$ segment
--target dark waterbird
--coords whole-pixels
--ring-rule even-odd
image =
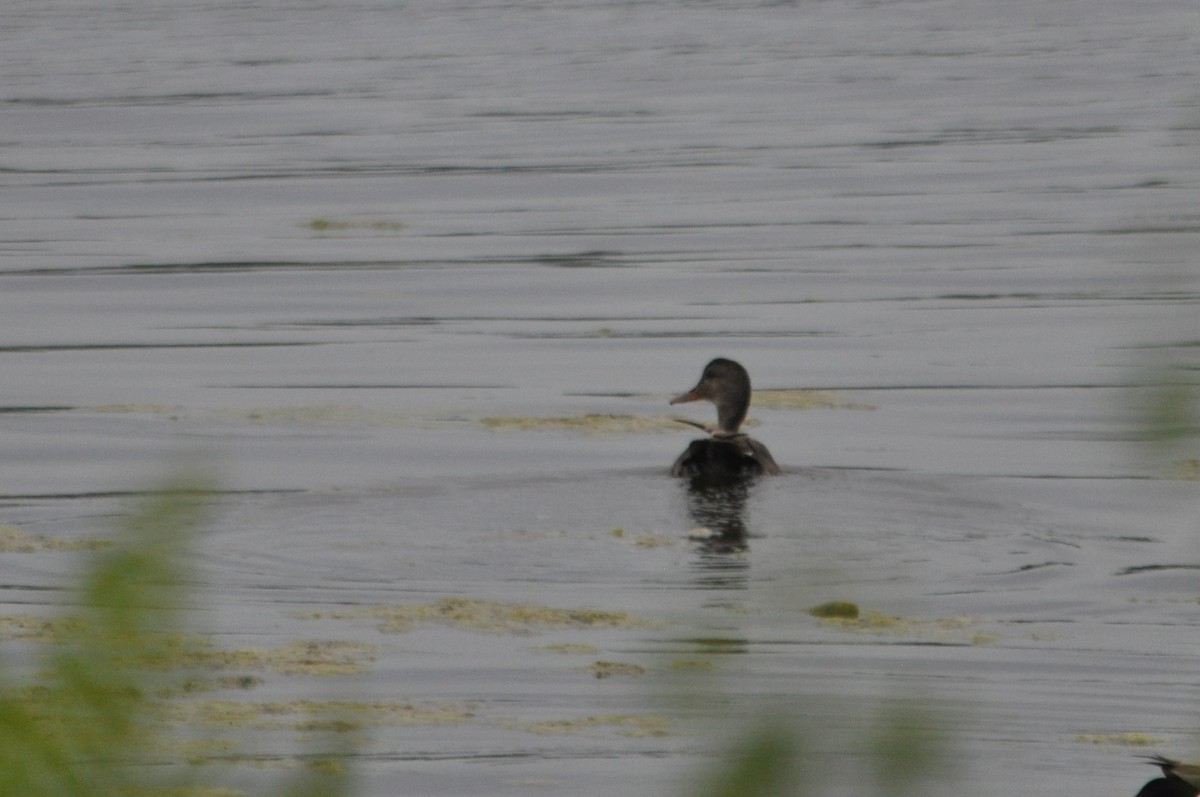
[[[1183,763],[1160,756],[1148,757],[1148,762],[1161,767],[1164,777],[1151,780],[1142,787],[1135,797],[1197,797],[1200,793],[1200,764]]]
[[[671,399],[671,404],[703,400],[709,401],[717,407],[718,425],[707,438],[694,440],[672,465],[672,475],[718,481],[743,479],[763,474],[780,474],[780,469],[765,445],[738,430],[747,416],[751,395],[751,386],[748,373],[738,362],[718,357],[707,364],[698,384],[689,391]]]

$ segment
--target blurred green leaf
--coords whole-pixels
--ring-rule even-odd
[[[800,737],[783,722],[772,721],[749,733],[727,757],[723,769],[715,775],[699,793],[705,797],[800,797],[808,792],[807,779],[797,768],[802,746]]]
[[[191,482],[178,482],[150,495],[122,526],[114,546],[92,553],[74,609],[53,624],[56,629],[39,675],[32,683],[0,683],[0,797],[138,797],[142,795],[204,797],[241,793],[197,781],[196,770],[178,759],[178,741],[162,718],[162,695],[177,691],[165,688],[187,678],[181,670],[197,659],[186,654],[193,636],[183,633],[179,610],[187,604],[192,573],[187,558],[196,529],[203,522],[206,491]],[[284,786],[282,793],[296,796],[345,794],[348,778],[342,771],[343,750],[335,750]],[[203,769],[208,780],[213,779],[212,768]]]
[[[943,780],[951,774],[953,760],[950,754],[951,742],[945,731],[947,720],[933,709],[931,703],[912,698],[887,703],[877,723],[874,736],[869,743],[868,750],[873,757],[873,770],[878,794],[892,795],[921,793],[923,784],[931,780]]]

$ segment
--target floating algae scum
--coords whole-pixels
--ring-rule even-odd
[[[379,621],[376,627],[385,632],[403,632],[422,622],[439,623],[477,631],[520,634],[531,634],[540,630],[558,628],[586,629],[591,628],[635,628],[657,625],[651,621],[627,613],[585,609],[567,609],[527,604],[506,604],[478,599],[445,598],[430,604],[366,607],[313,613],[312,617],[318,619],[323,616],[338,618],[366,618]]]
[[[159,602],[134,592],[134,626],[106,631],[69,614],[61,618],[0,617],[0,628],[6,638],[38,642],[52,659],[57,649],[72,650],[79,640],[94,639],[116,682],[132,676],[141,685],[125,709],[148,736],[147,747],[157,759],[208,774],[174,774],[175,781],[190,783],[188,794],[210,794],[194,783],[240,782],[238,776],[205,767],[305,768],[315,776],[341,775],[356,752],[371,747],[370,737],[386,729],[456,726],[582,738],[671,739],[680,731],[664,713],[642,710],[548,718],[506,717],[502,706],[485,697],[473,700],[387,700],[288,698],[256,699],[258,692],[321,691],[331,678],[369,675],[385,646],[355,641],[298,639],[267,648],[224,648],[213,635],[190,632],[170,622],[135,619]],[[447,628],[463,634],[523,638],[563,632],[671,632],[671,622],[622,611],[558,607],[467,598],[443,598],[431,602],[328,609],[296,613],[299,621],[363,622],[386,635],[417,635],[424,626]],[[95,583],[137,580],[173,571],[168,559],[182,559],[187,532],[172,519],[169,508],[163,516],[134,517],[130,527],[145,529],[136,536],[119,535],[100,546],[39,544],[12,548],[13,553],[104,556],[110,548],[119,559],[106,574],[104,558],[97,561]],[[580,642],[523,644],[531,653],[554,652],[576,660],[546,669],[572,679],[621,680],[689,671],[712,671],[716,660],[693,655],[721,651],[707,642],[688,655],[633,662],[600,658],[603,647]],[[845,628],[944,639],[949,622],[925,623],[858,609],[843,601],[813,608],[812,615]],[[28,693],[10,683],[7,704],[56,728],[55,705],[36,690]],[[159,780],[156,771],[134,767],[120,776],[131,784]],[[342,751],[315,752],[310,746],[331,735],[347,737]],[[170,586],[177,575],[152,584],[156,592],[184,588],[187,577]],[[154,553],[163,538],[173,539],[167,553]],[[278,735],[291,736],[294,753]],[[228,795],[242,794],[238,789],[220,786]],[[284,683],[302,677],[307,685]],[[91,600],[108,600],[99,592]]]
[[[292,732],[298,741],[315,734],[358,734],[373,728],[479,723],[541,735],[572,733],[608,728],[625,737],[667,734],[666,717],[643,713],[532,721],[479,716],[480,702],[323,699],[259,700],[227,696],[269,688],[278,677],[346,676],[367,672],[379,646],[347,641],[296,640],[273,648],[218,649],[212,636],[185,631],[170,615],[190,580],[180,563],[187,558],[190,520],[174,505],[194,498],[166,496],[159,506],[129,520],[129,531],[102,545],[66,545],[8,528],[5,537],[22,541],[7,553],[90,551],[97,560],[86,568],[82,612],[58,617],[0,616],[0,633],[6,639],[37,643],[52,669],[46,684],[0,683],[0,734],[6,748],[23,754],[0,762],[6,783],[33,783],[39,769],[65,753],[73,764],[44,781],[38,794],[70,793],[74,782],[110,783],[126,791],[173,789],[185,795],[244,795],[239,789],[205,785],[229,776],[187,774],[187,769],[217,762],[292,767],[303,764],[316,776],[343,774],[345,753],[315,755],[299,746],[289,755],[243,731]],[[647,621],[622,613],[445,598],[428,605],[373,607],[327,612],[330,617],[378,620],[380,631],[402,633],[425,621],[479,632],[525,635],[549,628],[646,627]],[[91,721],[116,728],[135,723],[139,728],[136,742],[65,729],[80,708],[75,703],[92,690],[114,690],[113,698],[97,703]],[[599,678],[641,675],[640,666],[598,660],[582,669]],[[578,644],[554,646],[561,654],[595,653],[598,648]],[[104,745],[106,758],[73,760],[97,742]],[[178,763],[164,778],[160,767],[145,767],[147,761]],[[76,674],[74,656],[87,663],[86,673]],[[364,742],[355,735],[346,752]],[[31,736],[28,723],[40,729]]]
[[[681,428],[678,416],[654,415],[628,415],[587,413],[579,416],[562,417],[502,416],[484,417],[480,421],[486,428],[500,430],[510,429],[521,430],[558,429],[594,434],[660,432],[678,432]],[[756,390],[753,401],[754,407],[772,409],[874,409],[870,404],[848,400],[831,391],[802,389]],[[749,428],[761,425],[760,419],[750,417],[743,424]]]
[[[310,424],[314,426],[381,426],[438,428],[447,425],[459,425],[467,416],[461,415],[449,421],[443,408],[414,413],[332,404],[286,406],[282,407],[209,408],[129,403],[96,406],[84,409],[91,412],[159,416],[173,420],[210,423],[247,421],[257,424],[284,426],[298,424]],[[483,416],[476,421],[485,428],[493,430],[561,430],[592,434],[626,434],[681,431],[680,421],[675,416],[598,413],[586,413],[576,416]],[[845,399],[830,391],[810,390],[764,390],[755,394],[755,405],[766,409],[871,409],[871,405]],[[757,427],[762,421],[752,417],[744,425]]]
[[[95,550],[109,546],[112,542],[102,539],[78,539],[72,540],[55,538],[27,532],[12,526],[0,525],[0,553],[26,553],[47,550]]]
[[[572,417],[536,417],[506,416],[484,417],[480,421],[486,428],[496,430],[546,430],[559,429],[591,434],[661,432],[678,430],[679,424],[674,419],[664,416],[653,417],[590,413]]]
[[[703,731],[713,706],[735,705],[722,726],[743,728],[765,712],[745,695],[772,694],[771,709],[804,717],[809,729],[787,743],[803,755],[829,756],[888,725],[861,681],[920,695],[932,680],[953,706],[917,724],[970,730],[957,706],[978,706],[1015,733],[1061,683],[1048,675],[1022,685],[1031,657],[1055,672],[1079,659],[1078,645],[1107,644],[1106,655],[1129,657],[1111,635],[1152,640],[1149,627],[1129,625],[1123,618],[1195,611],[1186,583],[1170,593],[1137,584],[1107,596],[1098,627],[1032,600],[1048,583],[1065,579],[1083,593],[1100,577],[1086,554],[1097,524],[1116,553],[1163,544],[1155,538],[1119,538],[1122,521],[1166,505],[1133,503],[1115,520],[1095,515],[1086,524],[1055,510],[1024,480],[987,483],[902,472],[805,469],[753,489],[746,550],[719,554],[687,536],[687,492],[658,468],[537,476],[507,473],[324,490],[214,493],[210,526],[197,536],[197,595],[203,632],[165,638],[156,666],[179,677],[154,691],[154,712],[169,738],[159,747],[161,758],[250,794],[273,772],[355,772],[370,794],[419,779],[432,794],[466,774],[488,782],[497,772],[479,756],[487,750],[522,782],[539,778],[560,785],[616,756],[629,763],[621,777],[671,790],[702,765],[714,740]],[[31,511],[14,513],[6,565],[55,584],[120,541],[106,526],[88,537]],[[1180,736],[1116,728],[1097,712],[1077,711],[1071,720],[1043,719],[1042,730],[1069,747],[1130,747],[1145,735],[1177,747]],[[6,614],[7,635],[55,647],[80,626],[28,608]],[[475,439],[516,451],[547,438],[539,429],[474,429]],[[314,438],[306,420],[270,424],[269,434],[336,442],[339,430],[358,432],[354,422],[336,423]],[[122,498],[100,496],[76,500],[87,528],[122,511]],[[1139,667],[1184,666],[1183,649],[1134,662]],[[1020,686],[1038,697],[1014,716],[1001,709]],[[1163,500],[1185,482],[1137,481]],[[589,439],[641,446],[643,435],[617,433]],[[580,434],[549,435],[555,446],[574,449]],[[877,412],[828,412],[827,418],[872,418]],[[837,773],[816,769],[811,777],[836,783]],[[1085,485],[1081,499],[1114,487]],[[1131,577],[1153,585],[1158,570]]]

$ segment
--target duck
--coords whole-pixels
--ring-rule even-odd
[[[716,430],[690,421],[680,421],[710,431],[710,437],[693,440],[687,448],[675,461],[671,469],[672,475],[721,481],[744,479],[764,474],[776,475],[782,472],[765,445],[739,430],[747,415],[751,397],[751,385],[748,373],[742,365],[730,359],[716,358],[707,364],[698,383],[691,390],[671,398],[670,405],[702,400],[711,402],[716,406],[718,418]]]
[[[1164,777],[1154,779],[1146,783],[1135,797],[1197,797],[1200,793],[1200,764],[1185,763],[1160,756],[1147,757],[1147,762],[1159,766]]]

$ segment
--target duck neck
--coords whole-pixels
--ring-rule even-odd
[[[718,415],[718,422],[719,432],[723,435],[736,435],[740,426],[744,421],[748,412],[749,400],[749,394],[743,394],[739,391],[737,395],[723,396],[716,404]]]

